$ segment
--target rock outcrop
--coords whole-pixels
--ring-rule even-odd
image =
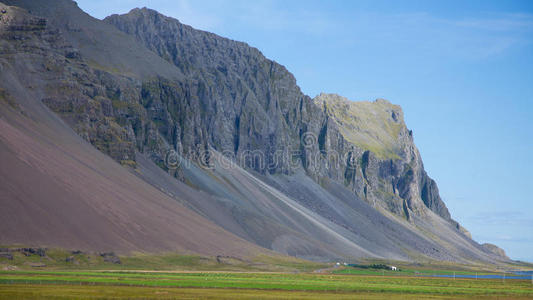
[[[483,249],[484,249],[488,252],[495,255],[500,258],[508,260],[509,258],[506,254],[504,250],[497,246],[493,244],[487,243],[483,243],[485,244],[482,244]]]
[[[340,96],[332,94],[321,94],[314,99],[315,103],[322,108],[347,142],[360,150],[361,156],[355,158],[359,163],[354,174],[349,173],[345,180],[360,197],[370,203],[383,205],[389,210],[397,214],[402,214],[408,218],[411,213],[424,214],[424,209],[428,208],[446,220],[451,220],[450,214],[446,206],[440,197],[436,183],[425,172],[420,154],[414,143],[413,132],[406,127],[401,107],[392,104],[386,100],[380,99],[373,102],[354,102]]]

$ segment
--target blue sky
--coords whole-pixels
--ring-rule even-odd
[[[284,65],[294,74],[303,91],[313,97],[321,92],[337,93],[353,100],[370,100],[384,98],[403,107],[408,127],[414,131],[415,141],[422,155],[427,172],[437,181],[443,198],[454,217],[468,229],[477,241],[494,243],[504,248],[513,259],[533,261],[533,65],[533,1],[285,1],[115,0],[78,0],[78,4],[91,15],[101,18],[113,13],[124,13],[135,7],[147,6],[195,27],[250,44],[259,49],[268,57]]]

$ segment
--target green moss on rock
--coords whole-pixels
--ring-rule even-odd
[[[401,131],[406,129],[403,119],[403,113],[400,107],[385,100],[379,99],[373,102],[364,101],[358,102],[351,101],[346,98],[333,94],[321,94],[314,99],[316,104],[322,107],[325,111],[337,124],[341,133],[347,141],[363,149],[373,152],[378,158],[385,159],[400,159],[399,139]]]

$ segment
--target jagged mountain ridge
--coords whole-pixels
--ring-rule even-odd
[[[410,220],[405,231],[413,236],[396,242],[408,244],[414,240],[419,240],[411,249],[433,258],[451,260],[461,258],[488,260],[481,247],[462,235],[457,224],[450,219],[433,181],[425,174],[419,155],[411,160],[417,163],[413,169],[409,161],[383,159],[367,149],[349,142],[333,112],[329,112],[301,93],[292,75],[283,67],[263,57],[257,49],[194,29],[147,9],[137,9],[124,16],[113,16],[100,23],[79,13],[70,18],[65,14],[51,25],[59,29],[67,41],[78,47],[70,59],[88,63],[89,75],[74,74],[58,84],[65,89],[49,89],[42,101],[65,120],[83,137],[102,151],[126,165],[137,165],[135,151],[141,152],[164,169],[165,155],[174,148],[183,156],[193,160],[207,148],[239,159],[241,153],[250,150],[261,150],[267,153],[266,160],[272,162],[277,149],[297,149],[300,163],[295,169],[291,165],[291,157],[283,154],[277,164],[256,164],[252,161],[239,161],[244,167],[257,173],[258,177],[288,195],[295,189],[316,191],[315,183],[332,187],[320,193],[325,197],[332,197],[332,205],[324,205],[324,199],[307,192],[304,199],[291,196],[308,210],[298,216],[318,214],[325,226],[342,232],[337,226],[344,226],[348,231],[342,234],[357,244],[365,244],[368,249],[382,247],[379,257],[410,259],[403,251],[385,243],[393,237],[393,232],[385,232],[382,239],[369,243],[373,235],[361,231],[353,215],[340,216],[335,206],[350,203],[352,211],[358,197],[378,208]],[[103,49],[83,45],[84,36],[77,31],[90,32],[97,41],[98,34],[91,26],[96,23],[99,30],[116,35],[109,24],[134,37],[143,46],[161,56],[176,67],[164,66],[168,73],[158,74],[141,72],[125,64],[109,68],[101,58]],[[332,257],[346,255],[347,248],[336,253],[329,250],[308,250],[302,253],[302,248],[320,249],[321,236],[304,230],[297,234],[306,242],[288,249],[281,233],[292,224],[273,215],[259,215],[252,220],[268,220],[269,226],[281,226],[271,239],[265,239],[264,233],[256,232],[240,235],[265,247],[299,256]],[[234,191],[210,190],[215,183],[198,179],[206,171],[190,172],[182,170],[173,175],[198,188],[223,199],[238,202]],[[451,237],[463,242],[464,246],[440,247],[438,241],[428,241],[416,228],[420,226],[426,229],[431,226],[426,219],[436,221]],[[39,1],[13,1],[12,5],[20,5],[48,18],[64,7],[73,10],[71,1],[48,1],[45,10]],[[320,152],[332,149],[358,163],[352,168],[331,168],[332,162]],[[205,205],[190,203],[193,208],[213,219]],[[302,138],[307,132],[316,137],[316,142],[305,146]],[[394,216],[375,215],[371,218],[385,220],[391,218],[393,223],[401,222]],[[238,223],[251,211],[243,208],[245,212],[233,218]],[[333,189],[346,190],[343,196],[333,194]],[[229,229],[228,221],[219,221],[219,225]],[[441,222],[433,216],[433,211],[445,219]],[[157,185],[160,179],[156,178],[150,183]],[[305,176],[287,185],[297,176]],[[221,179],[229,174],[215,174]],[[364,251],[354,256],[367,256]],[[234,210],[242,206],[231,204]]]
[[[151,9],[135,9],[125,15],[113,15],[104,20],[126,33],[133,35],[148,48],[174,64],[184,73],[196,78],[199,83],[212,81],[216,83],[197,96],[205,109],[212,109],[203,113],[200,109],[191,106],[179,107],[178,110],[206,117],[192,122],[179,122],[177,131],[183,130],[182,136],[194,135],[189,128],[206,128],[207,135],[201,143],[208,144],[220,152],[233,153],[237,160],[244,151],[262,150],[267,154],[265,166],[251,165],[249,161],[241,161],[242,164],[261,173],[290,173],[290,158],[284,155],[274,167],[267,169],[277,149],[301,149],[302,168],[315,179],[327,177],[340,182],[347,181],[361,198],[373,203],[382,201],[383,193],[375,195],[367,190],[375,190],[377,180],[364,179],[361,165],[357,166],[354,176],[345,167],[329,168],[333,164],[327,156],[321,157],[319,152],[336,151],[342,159],[348,151],[354,154],[352,159],[359,161],[367,157],[371,160],[375,151],[365,155],[366,150],[345,138],[346,134],[338,131],[339,125],[337,121],[329,122],[331,114],[324,111],[300,91],[293,76],[282,66],[265,58],[258,50],[243,43],[226,39],[210,33],[196,30],[173,19],[162,15]],[[409,210],[421,211],[422,204],[417,201],[423,194],[428,207],[446,219],[451,219],[447,209],[438,196],[436,185],[425,173],[417,151],[412,140],[402,144],[404,148],[410,148],[412,155],[406,154],[395,162],[415,162],[414,172],[418,182],[416,187],[412,187],[408,171],[403,174],[392,174],[397,169],[402,170],[402,166],[387,170],[402,186],[397,188],[402,192]],[[168,120],[169,111],[164,107],[173,100],[164,96],[152,100],[154,104],[150,109],[158,114],[155,118]],[[314,137],[322,137],[320,142],[302,147],[302,135],[312,133]],[[389,206],[396,214],[406,213],[401,202]],[[182,143],[179,138],[174,139],[177,149],[183,149],[183,143],[190,146],[190,142]],[[396,134],[408,135],[405,125],[401,119],[399,125],[403,130]],[[148,97],[162,94],[147,88]],[[379,159],[380,167],[390,162],[385,159]],[[166,136],[166,141],[173,140],[171,136]],[[172,99],[181,95],[171,95]]]

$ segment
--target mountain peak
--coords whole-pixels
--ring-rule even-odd
[[[343,135],[347,141],[364,149],[374,152],[378,157],[385,158],[399,158],[401,154],[400,149],[401,136],[407,129],[403,120],[403,112],[400,106],[392,104],[388,101],[383,99],[378,99],[373,102],[365,101],[352,101],[345,97],[335,94],[328,94],[322,93],[314,99],[314,103],[323,108],[330,117],[333,118],[338,125]]]
[[[353,102],[372,102],[380,104],[389,105],[394,105],[389,100],[381,98],[378,98],[373,101],[359,101],[351,100],[346,97],[343,96],[336,93],[328,93],[322,92],[314,98],[315,101],[324,102],[348,102],[346,103]]]
[[[145,6],[146,7],[139,8],[139,7],[131,9],[128,13],[124,14],[124,16],[139,15],[152,17],[155,16],[160,16],[168,18],[170,18],[153,9],[149,8]],[[117,14],[113,14],[112,16],[115,15],[119,15]]]

